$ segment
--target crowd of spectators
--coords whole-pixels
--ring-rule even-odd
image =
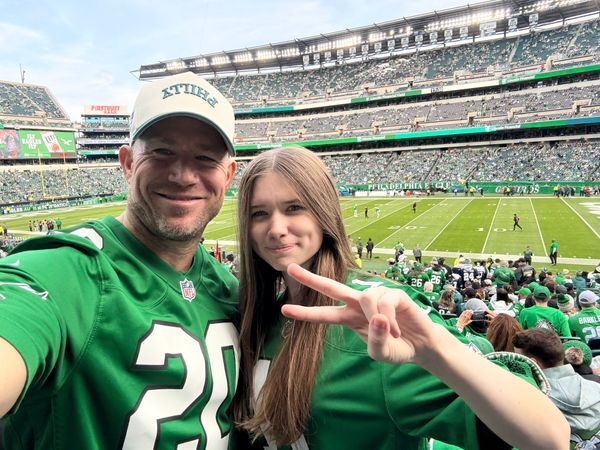
[[[587,82],[576,85],[565,85],[528,89],[512,92],[503,92],[491,95],[482,95],[463,98],[433,101],[424,99],[415,103],[376,107],[358,111],[354,110],[321,113],[280,118],[256,118],[246,119],[239,115],[236,124],[236,141],[241,142],[275,142],[343,136],[383,134],[422,129],[454,128],[497,124],[518,123],[561,118],[568,118],[600,114],[600,82]],[[579,103],[584,103],[583,107],[577,107]]]
[[[56,168],[52,167],[32,168],[26,170],[12,169],[3,172],[0,181],[0,196],[3,204],[30,202],[52,198],[79,197],[93,197],[116,194],[127,190],[127,186],[118,164],[111,167],[97,168]]]
[[[511,352],[531,357],[541,368],[541,377],[551,399],[565,416],[571,428],[571,442],[580,444],[579,448],[595,449],[600,439],[600,356],[600,310],[598,306],[600,287],[600,264],[592,271],[571,273],[567,268],[557,272],[542,269],[538,272],[525,257],[512,261],[492,259],[473,261],[462,256],[451,262],[441,258],[432,258],[428,264],[407,260],[401,243],[395,258],[390,258],[384,276],[413,287],[423,293],[448,324],[471,340],[474,350],[486,354],[492,352]]]
[[[410,181],[432,181],[455,182],[462,179],[467,179],[474,183],[492,181],[501,182],[511,179],[515,181],[587,181],[600,179],[600,143],[596,141],[574,141],[542,144],[537,143],[424,150],[402,150],[390,152],[330,155],[322,157],[338,184],[396,183]],[[37,201],[47,198],[82,197],[92,197],[110,195],[126,191],[127,187],[116,159],[106,157],[87,160],[81,159],[71,166],[47,164],[43,166],[31,165],[3,171],[0,180],[0,196],[3,204]],[[248,161],[240,160],[232,186],[236,187]]]
[[[27,116],[42,116],[48,119],[67,119],[67,116],[47,88],[40,86],[8,82],[4,81],[0,83],[0,115]]]
[[[417,51],[410,54],[301,71],[285,71],[265,74],[215,78],[211,81],[231,99],[237,107],[255,106],[269,102],[277,104],[288,104],[311,99],[326,99],[342,94],[369,95],[364,86],[368,86],[371,91],[383,88],[387,90],[406,89],[413,85],[424,86],[433,83],[442,84],[459,82],[464,79],[496,72],[509,72],[526,68],[537,70],[546,63],[549,57],[554,57],[554,63],[566,67],[569,59],[585,56],[590,57],[590,62],[596,61],[600,52],[597,36],[600,32],[600,22],[596,21],[569,26],[555,30],[533,33],[529,35],[489,42],[473,43],[427,51]],[[581,61],[573,61],[576,66]]]

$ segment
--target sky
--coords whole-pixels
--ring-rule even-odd
[[[318,0],[293,2],[277,0],[86,0],[4,0],[0,22],[0,80],[20,82],[20,65],[25,72],[25,83],[47,86],[72,120],[79,121],[84,104],[127,105],[130,109],[141,82],[131,72],[143,65],[171,59],[282,42],[416,15],[467,4],[467,0],[430,0],[426,2],[402,0]]]

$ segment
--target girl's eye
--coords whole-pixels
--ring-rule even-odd
[[[266,212],[262,210],[258,210],[251,213],[251,218],[256,218],[267,215],[266,214]]]
[[[288,207],[288,211],[293,212],[299,211],[304,209],[302,205],[297,204],[293,204],[289,206]]]

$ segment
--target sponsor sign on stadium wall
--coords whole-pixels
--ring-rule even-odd
[[[105,116],[103,115],[114,116],[118,115],[123,116],[128,116],[129,114],[127,106],[123,105],[84,105],[84,115]]]
[[[18,157],[23,158],[50,158],[68,156],[73,156],[76,152],[76,148],[74,134],[73,132],[57,131],[31,130],[18,130],[18,134],[21,148]]]

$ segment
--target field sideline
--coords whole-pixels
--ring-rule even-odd
[[[509,258],[521,255],[527,244],[532,248],[535,262],[548,264],[547,252],[552,238],[559,242],[559,263],[595,267],[600,261],[600,198],[510,197],[433,197],[401,198],[343,197],[340,201],[347,230],[354,242],[360,237],[363,243],[370,237],[374,240],[376,252],[383,256],[392,254],[395,243],[401,240],[409,251],[418,243],[425,255],[454,257],[460,254],[472,257],[502,256]],[[61,217],[65,227],[109,214],[118,215],[124,208],[124,203],[105,205],[89,206],[2,216],[2,220],[15,235],[28,235],[28,220]],[[236,233],[235,216],[236,200],[227,199],[221,212],[207,228],[205,234],[208,243],[218,240],[220,245],[235,246]],[[514,212],[520,216],[523,230],[512,231]],[[375,214],[375,206],[382,210],[379,219]],[[352,217],[355,204],[358,210],[358,217]],[[417,202],[416,214],[412,210],[413,201]],[[364,209],[369,208],[369,218],[365,218]]]

